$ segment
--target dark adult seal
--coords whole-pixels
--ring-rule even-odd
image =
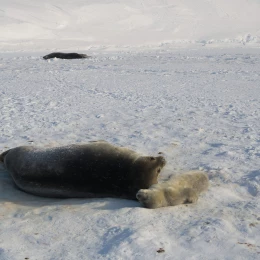
[[[43,59],[47,60],[48,59],[54,58],[65,59],[82,59],[89,58],[91,57],[85,54],[71,53],[53,52],[55,53],[51,53],[47,55],[43,56]]]
[[[32,146],[23,146],[11,149],[1,154],[0,159],[4,164],[18,188],[26,192],[36,195],[46,197],[74,198],[79,197],[86,197],[90,198],[97,197],[119,197],[131,199],[135,199],[136,193],[139,189],[147,189],[153,184],[157,183],[157,178],[159,173],[166,163],[165,159],[161,156],[156,157],[146,156],[142,156],[135,152],[129,149],[115,146],[106,142],[101,141],[84,144],[74,144],[66,146],[50,148],[40,148]]]

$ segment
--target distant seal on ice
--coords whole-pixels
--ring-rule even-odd
[[[74,144],[66,146],[47,148],[40,148],[32,146],[21,146],[6,151],[0,155],[0,159],[4,164],[18,188],[26,192],[36,195],[46,197],[74,198],[79,197],[86,197],[90,198],[99,197],[119,197],[131,199],[136,199],[136,192],[140,189],[145,189],[156,183],[158,175],[166,163],[165,159],[161,156],[156,157],[146,156],[142,156],[135,152],[129,149],[115,146],[104,141],[98,141],[85,144]]]
[[[53,52],[55,53],[51,53],[47,55],[43,56],[43,59],[49,59],[53,58],[68,59],[82,59],[91,57],[85,54],[71,53]]]
[[[161,183],[152,185],[149,189],[141,189],[136,195],[137,198],[142,205],[147,208],[157,208],[162,207],[180,205],[178,204],[192,203],[197,202],[199,194],[207,189],[209,184],[208,176],[205,172],[201,171],[190,171],[182,174],[172,176],[169,180]]]

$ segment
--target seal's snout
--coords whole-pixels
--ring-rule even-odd
[[[163,168],[166,164],[166,160],[163,156],[159,156],[158,159],[159,161],[162,165]]]
[[[136,195],[137,200],[140,202],[143,207],[147,208],[151,208],[150,201],[149,203],[150,199],[149,190],[142,189],[138,191]]]
[[[141,189],[137,192],[136,196],[137,200],[142,201],[146,200],[148,196],[147,195],[146,191],[147,190]]]
[[[141,196],[139,192],[137,192],[136,197],[137,200],[141,200]]]

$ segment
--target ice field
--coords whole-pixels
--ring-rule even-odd
[[[190,0],[182,1],[118,1],[47,1],[43,4],[39,1],[11,1],[3,0],[0,9],[0,31],[3,36],[0,40],[0,152],[21,145],[53,146],[87,142],[93,140],[106,140],[116,145],[124,146],[147,155],[163,154],[168,162],[160,176],[160,182],[172,174],[177,174],[194,169],[203,169],[210,175],[210,189],[201,195],[197,203],[156,209],[145,209],[136,201],[117,199],[50,199],[37,197],[17,190],[4,166],[0,165],[0,260],[42,259],[170,259],[258,259],[260,255],[260,86],[259,17],[260,5],[259,1],[198,1],[197,5]],[[54,51],[72,51],[89,54],[92,58],[81,60],[63,60],[59,59],[43,60],[42,56]],[[83,27],[89,30],[88,37],[84,36]]]

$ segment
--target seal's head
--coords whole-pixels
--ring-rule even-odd
[[[143,189],[147,189],[152,185],[158,183],[158,176],[160,173],[162,169],[166,164],[166,161],[164,157],[160,156],[156,157],[146,156],[141,156],[134,162],[134,166],[130,175],[132,179],[132,187],[130,187],[131,190],[135,195],[138,190]]]

